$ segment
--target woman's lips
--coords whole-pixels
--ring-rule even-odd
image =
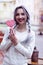
[[[19,18],[18,20],[21,22],[25,20],[24,18]]]

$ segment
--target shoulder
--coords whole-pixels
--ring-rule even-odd
[[[30,36],[35,37],[35,33],[32,29],[30,32]]]
[[[35,34],[35,33],[32,29],[31,32],[30,30],[31,34]]]

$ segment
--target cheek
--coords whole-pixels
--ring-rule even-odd
[[[16,24],[20,23],[19,22],[18,18],[17,16],[15,22],[16,20]]]
[[[26,15],[21,17],[23,20],[23,21],[27,21],[27,16]],[[19,16],[16,16],[16,21],[18,22],[20,18]]]
[[[27,16],[25,16],[25,21],[27,21]]]
[[[15,18],[17,22],[18,18],[18,17]]]

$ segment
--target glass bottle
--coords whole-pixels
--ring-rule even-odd
[[[39,52],[35,46],[31,59],[32,62],[38,62],[38,58]]]

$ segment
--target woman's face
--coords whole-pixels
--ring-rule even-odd
[[[17,23],[21,25],[21,24],[25,24],[27,19],[26,13],[25,10],[24,10],[21,8],[17,10],[16,15],[16,19]]]

